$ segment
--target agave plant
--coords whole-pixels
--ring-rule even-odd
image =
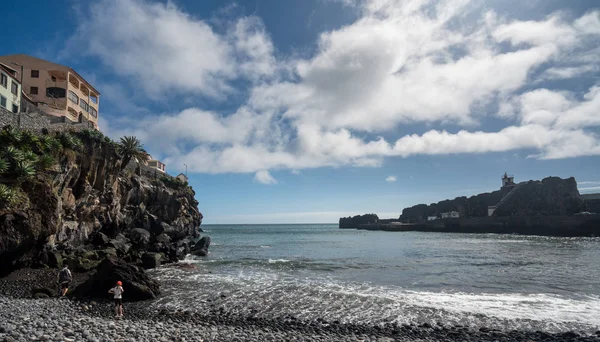
[[[140,161],[146,160],[148,155],[143,148],[140,142],[136,137],[132,136],[126,136],[121,138],[117,146],[117,150],[122,159],[121,169],[125,168],[131,160]]]
[[[9,205],[11,205],[15,201],[17,196],[15,190],[4,184],[0,184],[0,204]]]
[[[57,154],[63,149],[63,146],[60,140],[54,137],[50,137],[48,141],[48,147],[47,151]]]
[[[21,134],[20,144],[18,144],[24,148],[30,148],[28,149],[37,148],[39,145],[39,140],[38,136],[33,133],[29,131],[22,131]]]
[[[38,169],[41,170],[45,170],[50,168],[56,164],[57,162],[55,158],[49,155],[42,155],[38,160],[36,164]]]
[[[47,135],[43,135],[38,138],[38,142],[39,152],[44,152],[50,150],[51,145],[51,141],[53,138]]]
[[[5,147],[2,153],[3,155],[10,163],[15,164],[23,160],[24,156],[22,151],[13,146],[9,146]]]
[[[74,136],[69,133],[65,133],[58,136],[59,139],[62,145],[65,149],[69,149],[77,151],[80,150],[83,146],[83,142],[82,144],[81,140]]]
[[[0,133],[0,137],[2,141],[12,145],[17,145],[20,143],[22,136],[22,131],[16,128],[10,127],[6,128],[4,128]]]
[[[38,161],[39,157],[37,154],[32,151],[24,151],[22,154],[24,162],[25,161],[29,161],[33,163],[35,163]]]
[[[0,174],[2,174],[8,171],[9,164],[5,159],[1,158],[0,159]]]
[[[36,169],[34,163],[28,160],[24,160],[19,162],[14,165],[13,169],[16,175],[20,178],[29,178],[35,176],[36,172]]]

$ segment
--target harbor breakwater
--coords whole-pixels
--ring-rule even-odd
[[[441,219],[417,223],[398,223],[400,222],[363,224],[353,227],[345,227],[346,229],[351,228],[365,230],[396,231],[398,232],[405,231],[439,232],[456,233],[484,233],[509,234],[572,237],[583,237],[600,236],[600,214],[594,215],[566,216],[519,216],[497,217],[455,218]]]

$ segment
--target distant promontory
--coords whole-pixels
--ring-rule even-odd
[[[338,227],[374,230],[401,231],[423,231],[485,233],[512,233],[536,235],[577,236],[600,236],[600,215],[596,214],[600,209],[600,196],[588,195],[580,195],[576,181],[573,177],[562,179],[558,177],[548,177],[538,181],[532,180],[515,184],[513,176],[505,174],[502,178],[502,185],[499,190],[468,197],[459,197],[430,204],[420,204],[403,209],[398,219],[380,220],[376,214],[359,215],[340,219]]]

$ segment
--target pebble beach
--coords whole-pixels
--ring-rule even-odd
[[[343,324],[319,320],[312,322],[302,322],[287,316],[277,320],[266,320],[253,318],[250,314],[244,317],[236,316],[217,310],[210,310],[203,313],[190,311],[169,311],[165,309],[151,310],[143,303],[125,303],[125,317],[121,319],[114,318],[112,302],[76,301],[64,298],[28,299],[11,298],[2,296],[0,300],[0,341],[84,341],[95,342],[128,341],[376,341],[380,342],[403,341],[586,341],[600,341],[600,332],[593,336],[582,336],[570,332],[554,335],[538,332],[503,332],[484,329],[474,331],[459,327],[401,326],[363,326]]]

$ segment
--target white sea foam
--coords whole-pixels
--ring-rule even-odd
[[[458,324],[475,327],[484,326],[500,329],[537,329],[555,332],[570,330],[593,332],[600,326],[600,317],[597,313],[600,306],[600,297],[588,295],[571,298],[550,294],[433,292],[408,290],[392,286],[373,286],[366,284],[341,283],[331,278],[301,278],[261,269],[244,269],[226,274],[198,273],[192,274],[178,273],[174,278],[181,280],[183,276],[190,286],[186,291],[179,282],[161,302],[182,307],[190,307],[226,292],[228,297],[220,300],[222,305],[233,311],[243,312],[249,308],[258,309],[260,315],[294,314],[301,319],[314,319],[319,317],[330,320],[375,324],[387,322],[401,323],[428,323]],[[284,259],[275,259],[269,263],[288,262]],[[202,291],[189,291],[200,287]]]
[[[284,259],[270,259],[269,258],[268,263],[272,264],[277,263],[286,263],[290,262],[290,260]]]

